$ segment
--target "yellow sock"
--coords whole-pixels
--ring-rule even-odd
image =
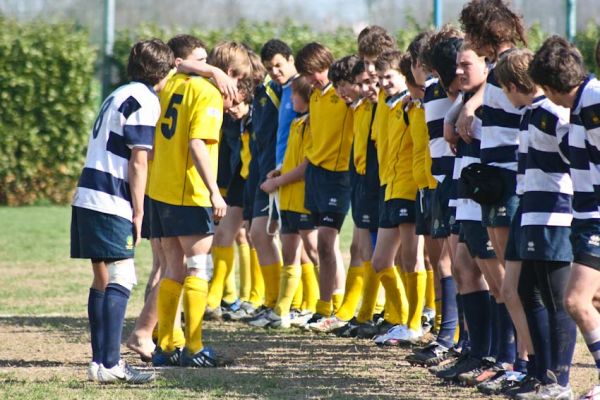
[[[393,305],[393,301],[390,299],[387,291],[385,291],[384,319],[390,323],[394,325],[401,324],[401,318],[396,307]]]
[[[223,295],[222,300],[229,304],[234,303],[238,299],[234,263],[234,258],[233,256],[231,264],[228,265],[228,269],[226,279],[224,283]]]
[[[315,270],[315,266],[311,263],[302,264],[302,281],[303,293],[302,310],[309,310],[314,313],[316,310],[316,306],[319,296],[319,286],[317,276]]]
[[[370,261],[364,261],[363,280],[362,303],[357,316],[357,321],[360,323],[364,323],[371,320],[374,312],[376,302],[378,302],[380,282],[379,278],[375,272]]]
[[[332,295],[332,301],[331,299],[332,305],[332,313],[336,313],[338,311],[342,304],[344,299],[344,293],[335,293],[333,294]]]
[[[383,312],[385,305],[385,292],[382,287],[380,282],[379,285],[377,293],[377,297],[374,309],[373,308],[373,313],[376,314],[380,314]]]
[[[436,299],[435,302],[435,307],[436,313],[434,327],[435,331],[439,331],[441,325],[442,315],[442,300],[440,299]]]
[[[337,318],[344,321],[349,321],[354,315],[363,292],[364,274],[365,268],[364,263],[360,266],[356,267],[350,267],[347,272],[345,292],[344,298],[341,306],[335,312]]]
[[[281,267],[281,262],[260,267],[262,271],[265,285],[265,297],[264,304],[266,307],[273,308],[275,307],[279,293],[279,282]]]
[[[302,271],[302,270],[301,266],[299,269],[300,273],[300,280],[299,280],[297,288],[293,298],[292,301],[290,309],[300,310],[302,309],[303,297]]]
[[[274,308],[275,313],[280,316],[284,316],[289,314],[290,308],[301,279],[302,271],[300,265],[289,265],[283,267],[281,271],[279,292],[276,305]]]
[[[460,324],[457,324],[455,331],[454,337],[453,340],[455,344],[458,343],[458,342],[460,338],[460,328],[461,330]]]
[[[425,298],[425,293],[427,281],[427,275],[425,270],[422,270],[406,274],[407,282],[406,291],[409,305],[408,328],[415,331],[421,331],[421,320]]]
[[[258,307],[263,304],[264,300],[265,290],[265,285],[264,280],[261,269],[259,264],[257,252],[255,248],[251,248],[250,253],[251,279],[251,286],[249,302],[253,304],[254,307]]]
[[[427,281],[425,299],[425,307],[435,311],[435,279],[433,270],[427,270],[426,273],[427,277]]]
[[[215,308],[219,306],[223,295],[223,291],[226,279],[234,260],[234,251],[233,247],[218,247],[216,246],[212,248],[212,254],[214,266],[214,270],[212,279],[210,285],[207,304],[209,308]]]
[[[408,273],[404,271],[403,271],[401,267],[397,265],[396,267],[398,271],[402,282],[405,288],[407,287],[408,283]],[[410,299],[409,300],[410,302]]]
[[[317,301],[316,308],[316,313],[317,313],[323,316],[328,317],[331,315],[332,311],[332,305],[331,301],[324,301],[320,299]]]
[[[157,344],[164,352],[170,352],[174,350],[173,337],[173,330],[182,289],[182,285],[175,281],[165,278],[161,280],[159,290],[157,302],[158,324],[158,339]]]
[[[186,319],[185,327],[186,347],[192,355],[203,349],[202,338],[202,324],[204,312],[207,304],[208,282],[205,280],[195,276],[187,276],[184,282],[183,301],[184,314]]]
[[[183,329],[180,327],[182,326],[178,326],[174,328],[173,333],[173,344],[175,348],[179,348],[183,349],[184,348],[186,343],[185,339],[185,335]]]
[[[251,271],[250,252],[250,248],[248,244],[245,243],[238,245],[238,261],[240,277],[240,284],[239,293],[240,301],[248,301],[250,297],[251,283]]]
[[[381,282],[385,289],[388,301],[386,304],[386,310],[391,304],[392,308],[392,313],[397,312],[399,320],[397,323],[404,325],[407,323],[408,317],[408,303],[405,290],[402,284],[402,282],[396,268],[392,267],[389,267],[377,273]],[[389,321],[392,323],[396,323],[396,321]]]

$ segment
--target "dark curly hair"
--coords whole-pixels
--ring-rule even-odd
[[[272,60],[275,55],[279,54],[288,60],[293,54],[292,50],[289,45],[281,40],[277,39],[271,39],[265,43],[262,47],[260,52],[260,56],[263,62],[267,62]]]
[[[464,36],[462,32],[456,27],[450,24],[445,24],[439,31],[434,33],[430,35],[428,41],[423,44],[419,55],[419,59],[424,68],[431,70],[432,68],[432,60],[434,53],[434,49],[438,43],[444,40],[452,38],[457,38],[462,39]]]
[[[358,53],[361,58],[368,57],[377,57],[385,52],[396,50],[396,39],[387,32],[384,28],[375,25],[364,29],[359,35],[358,44]]]
[[[529,74],[533,80],[537,85],[547,87],[560,93],[567,93],[582,83],[585,78],[587,73],[582,55],[576,47],[565,39],[559,36],[555,35],[547,39],[535,54],[529,66]]]
[[[412,40],[408,46],[407,50],[410,55],[411,59],[412,65],[416,65],[421,53],[426,46],[431,37],[435,33],[430,30],[428,31],[424,31],[416,35]]]
[[[170,71],[174,65],[174,57],[171,48],[158,38],[138,42],[133,46],[130,52],[127,69],[128,74],[132,80],[146,83],[153,86],[160,82]]]
[[[328,73],[328,77],[331,82],[335,85],[342,81],[353,83],[353,78],[352,71],[357,62],[360,60],[357,55],[349,55],[335,61],[331,66]]]
[[[494,60],[498,56],[497,52],[499,47],[502,43],[510,43],[514,45],[521,43],[526,46],[527,45],[526,32],[521,15],[512,10],[508,3],[503,0],[473,0],[464,6],[460,14],[459,20],[464,31],[475,48],[479,50],[489,47],[493,54]]]

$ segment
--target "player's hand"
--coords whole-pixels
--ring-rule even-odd
[[[143,220],[143,214],[137,214],[132,217],[133,228],[134,242],[134,246],[138,246],[141,242],[141,231]]]
[[[462,109],[459,115],[458,119],[456,123],[456,129],[458,133],[465,143],[470,144],[472,141],[472,125],[474,120],[475,110],[472,110],[468,102],[467,102]]]
[[[265,191],[267,193],[271,193],[276,191],[278,187],[276,183],[276,179],[274,178],[270,178],[263,182],[260,186],[261,190]]]
[[[213,78],[214,82],[221,93],[226,97],[232,99],[236,99],[238,95],[237,82],[220,69],[214,68],[213,74]]]
[[[220,193],[216,192],[211,195],[210,198],[213,210],[213,216],[216,222],[220,220],[226,215],[227,205]]]
[[[273,178],[281,175],[281,171],[276,169],[267,173],[267,178]]]

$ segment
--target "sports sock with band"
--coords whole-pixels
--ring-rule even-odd
[[[179,283],[170,279],[163,278],[160,283],[157,302],[158,322],[158,339],[157,344],[164,352],[172,352],[175,348],[173,341],[173,333],[175,320],[178,308],[182,290],[182,285]]]
[[[421,331],[422,321],[422,314],[425,301],[425,294],[427,282],[427,274],[425,270],[421,270],[415,272],[405,273],[406,281],[406,286],[405,286],[409,309],[408,318],[408,328],[417,332]]]
[[[88,316],[90,331],[92,351],[92,361],[99,364],[102,363],[104,336],[103,305],[105,293],[90,287],[88,299]]]
[[[317,301],[316,308],[316,313],[325,317],[327,317],[331,316],[333,309],[332,302],[330,301],[325,301],[320,299]]]
[[[287,265],[282,268],[280,276],[279,292],[276,304],[274,308],[275,313],[280,316],[284,316],[288,315],[294,298],[301,280],[302,271],[300,265]]]
[[[184,281],[183,288],[183,307],[186,320],[185,327],[186,348],[192,355],[203,349],[202,338],[202,322],[207,302],[208,286],[208,281],[195,276],[187,276]]]
[[[238,300],[237,286],[236,281],[234,263],[235,257],[233,257],[231,264],[228,265],[228,269],[226,278],[224,284],[223,292],[222,297],[222,301],[228,304],[231,304]]]
[[[209,308],[213,309],[219,306],[223,295],[223,291],[227,277],[231,267],[233,266],[234,258],[234,251],[233,247],[220,247],[216,246],[212,248],[212,253],[214,268],[214,270],[210,285],[208,296],[207,305]]]
[[[373,269],[371,261],[364,261],[363,280],[362,303],[357,316],[357,323],[364,323],[371,320],[373,316],[375,307],[379,296],[379,289],[381,284],[375,270]]]
[[[290,310],[300,310],[302,309],[302,305],[304,293],[303,294],[302,274],[302,270],[301,266],[298,266],[299,271],[299,275],[300,275],[298,284],[292,300]]]
[[[251,285],[249,302],[255,307],[258,307],[263,304],[265,295],[265,284],[258,258],[257,252],[255,248],[250,248],[250,257]]]
[[[471,346],[471,355],[476,358],[481,359],[490,355],[491,337],[491,322],[490,315],[491,307],[489,291],[485,290],[470,293],[462,295],[462,299],[465,318],[469,329]]]
[[[448,348],[452,348],[454,341],[454,337],[458,321],[458,310],[456,300],[456,287],[454,279],[450,276],[441,279],[441,290],[442,294],[441,305],[441,320],[438,335],[436,341],[440,344]]]
[[[238,261],[240,278],[240,282],[239,295],[240,301],[249,301],[250,297],[250,292],[252,283],[251,278],[251,269],[250,252],[250,248],[247,243],[243,243],[238,245]]]
[[[276,304],[279,295],[280,275],[282,267],[281,262],[276,263],[260,267],[263,275],[265,287],[265,296],[264,305],[269,308],[274,308]]]
[[[103,310],[104,332],[104,337],[102,363],[105,367],[109,369],[116,365],[120,359],[120,349],[123,326],[127,305],[131,292],[127,288],[115,283],[109,283],[104,294]]]
[[[361,266],[354,267],[350,267],[347,272],[345,292],[344,298],[342,304],[336,312],[336,317],[344,321],[349,321],[354,316],[363,291],[365,264],[364,262]]]
[[[425,295],[425,307],[434,310],[436,309],[435,300],[435,276],[433,270],[426,270],[427,279]]]
[[[466,346],[470,349],[470,333],[467,328],[466,321],[465,323],[464,309],[462,297],[462,294],[458,293],[457,292],[456,299],[458,314],[458,322],[454,338],[454,343],[461,343],[461,346]]]
[[[302,275],[303,299],[301,309],[304,310],[308,310],[314,313],[316,310],[316,306],[319,296],[319,285],[317,275],[315,270],[315,266],[311,263],[305,263],[301,265],[302,271]]]
[[[398,272],[397,268],[393,267],[389,267],[377,273],[377,275],[386,292],[386,312],[391,319],[389,322],[395,325],[399,324],[406,325],[408,320],[408,301],[405,290]],[[389,311],[391,305],[391,310]]]

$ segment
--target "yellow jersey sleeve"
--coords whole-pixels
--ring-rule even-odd
[[[416,197],[417,187],[413,177],[413,143],[409,128],[407,116],[404,113],[401,97],[393,103],[389,105],[387,153],[387,159],[385,163],[385,173],[387,188],[386,186],[385,200],[398,199],[415,200]]]
[[[306,157],[314,165],[332,171],[348,171],[353,135],[353,111],[335,92],[333,87],[330,83],[324,90],[315,89],[311,95],[309,108],[310,112],[310,126],[313,133],[312,143],[307,149]]]
[[[429,147],[429,137],[425,117],[425,112],[420,102],[416,101],[411,104],[408,113],[409,127],[413,143],[413,177],[419,189],[429,188],[433,189],[437,186],[437,182],[431,173],[432,162]]]
[[[308,114],[294,119],[291,124],[285,153],[282,165],[281,172],[283,174],[287,173],[294,169],[304,161],[305,157],[305,150],[311,139],[310,128],[308,122]],[[307,214],[310,212],[304,206],[305,182],[303,178],[302,180],[283,186],[279,190],[281,210]]]
[[[384,99],[380,97],[374,118],[372,128],[371,137],[374,142],[377,149],[377,155],[379,167],[379,171],[380,185],[383,186],[386,184],[385,168],[386,164],[388,149],[387,142],[388,122],[389,108]]]

